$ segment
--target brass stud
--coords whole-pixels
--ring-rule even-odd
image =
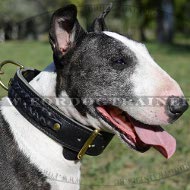
[[[59,125],[61,124],[55,123],[53,127],[53,130],[57,131],[60,130],[61,126]]]

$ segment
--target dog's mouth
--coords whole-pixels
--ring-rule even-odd
[[[146,151],[151,147],[153,147],[161,153],[164,157],[169,158],[173,155],[176,149],[176,142],[175,138],[168,133],[162,128],[159,126],[152,125],[148,125],[136,120],[132,117],[126,112],[116,107],[112,106],[108,105],[110,106],[96,106],[96,110],[99,116],[107,123],[112,127],[114,131],[117,131],[124,142],[126,143],[132,148],[140,152],[144,152]]]

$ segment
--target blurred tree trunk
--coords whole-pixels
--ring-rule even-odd
[[[84,0],[83,6],[81,11],[81,15],[85,20],[85,24],[87,29],[90,27],[92,20],[91,21],[93,12],[91,5],[90,7],[90,1],[88,0]]]
[[[4,23],[4,30],[5,36],[5,40],[12,40],[13,26],[12,22],[10,21],[8,21]]]
[[[142,3],[142,0],[136,0],[137,7],[138,11],[138,15],[140,20],[139,26],[140,36],[140,40],[143,42],[147,41],[145,34],[145,28],[147,24],[147,20],[145,14],[144,14],[145,12],[144,7]]]
[[[114,7],[115,5],[114,10],[115,8],[114,16],[118,18],[122,18],[122,17],[125,13],[124,12],[125,8],[123,8],[125,2],[129,1],[127,0],[118,0],[114,2]]]
[[[158,42],[163,43],[172,43],[174,34],[174,1],[172,0],[160,0],[159,3],[157,13],[157,38]]]

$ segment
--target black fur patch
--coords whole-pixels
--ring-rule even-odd
[[[101,102],[105,104],[110,103],[106,100],[109,98],[132,97],[133,95],[133,86],[131,82],[130,78],[133,73],[137,63],[136,55],[127,47],[121,42],[113,38],[108,36],[103,33],[88,33],[78,46],[72,49],[64,56],[60,62],[57,67],[57,95],[59,96],[62,91],[65,90],[71,99],[75,96],[81,100],[81,104],[80,109],[76,107],[79,112],[83,115],[87,110],[92,116],[94,113],[94,108],[92,104],[85,104],[85,98],[93,99],[95,103]],[[117,105],[114,105],[119,107],[122,102],[117,101]],[[121,61],[125,62],[120,64],[120,60]]]

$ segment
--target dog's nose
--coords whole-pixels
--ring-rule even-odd
[[[180,116],[187,110],[189,105],[188,104],[187,100],[184,97],[172,96],[168,98],[167,103],[168,110],[169,114],[173,114],[174,115],[178,118]]]

